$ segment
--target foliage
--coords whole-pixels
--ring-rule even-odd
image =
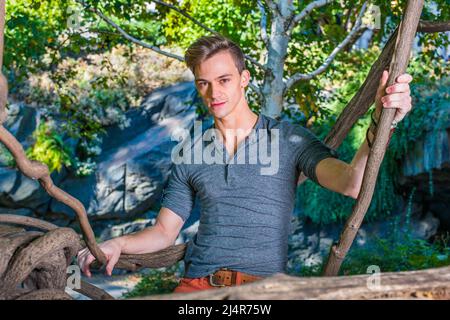
[[[143,64],[136,60],[136,48],[88,8],[98,8],[131,35],[150,44],[162,47],[168,46],[180,55],[193,40],[208,32],[174,10],[143,0],[86,0],[87,9],[77,1],[39,0],[7,0],[7,13],[5,63],[13,97],[22,98],[38,106],[45,105],[45,116],[59,121],[58,134],[78,141],[73,166],[79,175],[91,174],[95,168],[95,157],[99,154],[105,125],[115,124],[126,125],[124,114],[127,108],[139,105],[140,99],[150,88],[146,81],[163,73],[145,73],[153,63]],[[398,23],[406,0],[386,1],[376,0],[372,2],[381,8],[381,29],[371,36],[368,50],[353,50],[349,46],[342,51],[323,74],[310,81],[299,83],[285,96],[290,105],[283,110],[285,114],[315,131],[322,138],[365,78],[369,67],[375,60],[388,37]],[[314,11],[293,30],[285,66],[285,78],[297,72],[310,72],[318,67],[349,32],[363,1],[352,2],[337,1]],[[221,0],[212,2],[204,0],[167,0],[167,2],[179,7],[208,27],[229,37],[240,45],[245,53],[264,63],[268,53],[260,37],[261,13],[253,0]],[[419,34],[420,54],[415,55],[417,75],[436,80],[448,70],[437,49],[446,47],[450,42],[446,33],[434,34]],[[332,221],[344,217],[354,200],[326,192],[318,197],[317,204],[328,203],[319,199],[331,199],[332,211],[324,208],[315,215],[306,207],[306,215],[317,221]],[[389,213],[393,207],[394,199],[385,195],[393,193],[391,177],[388,173],[390,163],[382,170],[369,217],[376,216],[375,211]],[[343,155],[354,154],[363,139],[364,129],[368,123],[366,117],[357,124],[338,151]],[[445,0],[439,0],[426,4],[422,17],[427,20],[449,20],[450,12]],[[260,69],[248,62],[253,78],[261,84],[264,77]],[[302,192],[311,195],[325,192],[306,182]],[[257,111],[259,106],[250,89],[248,96],[253,110]],[[180,67],[174,73],[179,72],[181,65],[166,62],[162,70]],[[304,1],[295,9],[298,14],[310,1]],[[269,13],[267,24],[269,29],[271,21]],[[393,157],[397,160],[402,156],[397,154]],[[27,78],[24,86],[24,74]]]
[[[42,57],[46,45],[52,52],[52,60],[75,55],[84,55],[90,52],[110,50],[118,44],[130,44],[127,40],[120,36],[115,29],[107,24],[92,12],[84,8],[75,0],[65,2],[52,0],[41,0],[36,2],[39,10],[41,22],[43,14],[48,14],[52,28],[33,27],[34,35],[46,35],[46,29],[52,30],[52,46],[43,41],[39,41],[40,49],[31,51],[38,57]],[[150,44],[159,46],[167,44],[184,49],[195,39],[209,32],[170,8],[146,1],[112,0],[86,0],[86,5],[98,8],[131,35]],[[348,33],[363,1],[349,2],[339,1],[315,10],[294,29],[289,46],[285,69],[286,77],[296,72],[309,72],[317,68],[334,48]],[[212,2],[204,0],[167,0],[166,2],[177,6],[208,27],[229,37],[240,45],[247,54],[264,63],[267,52],[261,39],[259,23],[261,14],[254,0],[221,0]],[[326,110],[322,109],[326,88],[314,80],[300,83],[285,96],[288,101],[297,103],[307,120],[314,122],[317,117],[326,116]],[[382,27],[372,38],[370,45],[380,48],[397,23],[406,1],[393,1],[387,2],[379,0],[372,3],[380,7]],[[417,37],[424,49],[423,57],[436,57],[437,51],[432,48],[445,47],[448,43],[448,38],[442,33],[430,35],[421,34]],[[444,1],[440,0],[425,6],[423,17],[429,20],[448,19],[449,10]],[[354,53],[347,47],[320,78],[331,80],[335,71],[341,68],[340,62],[352,57]],[[11,24],[13,32],[8,43],[20,42],[25,30],[15,27],[13,18]],[[29,0],[19,0],[21,6],[8,3],[8,12],[21,12],[30,7]],[[254,80],[261,82],[265,74],[248,62]],[[256,98],[250,89],[249,98],[256,111],[258,107]],[[29,10],[20,16],[32,21],[35,14]],[[309,0],[295,9],[297,13],[307,5]],[[30,57],[34,57],[30,51],[21,61],[28,61]],[[270,13],[266,25],[270,27]],[[53,1],[59,5],[52,6]],[[12,53],[16,50],[5,50]]]
[[[5,166],[15,166],[15,161],[13,156],[7,148],[2,144],[0,144],[0,165]]]
[[[436,59],[427,58],[427,63],[423,64],[423,56],[417,55],[411,61],[408,71],[414,78],[411,88],[414,108],[400,124],[392,138],[384,160],[380,169],[374,195],[366,216],[369,221],[390,215],[395,210],[398,196],[395,192],[396,180],[402,160],[408,151],[414,147],[415,142],[423,136],[425,131],[440,130],[448,123],[449,79],[444,76],[450,72],[449,66],[443,62],[442,58]],[[321,79],[315,87],[331,88],[327,94],[327,98],[320,101],[318,109],[324,113],[318,113],[314,126],[310,128],[323,140],[346,105],[362,84],[370,68],[371,64],[379,54],[380,48],[374,47],[370,49],[357,51],[335,63],[340,67],[331,71],[332,79]],[[355,200],[330,191],[319,186],[310,181],[306,181],[298,188],[297,203],[303,209],[302,216],[309,218],[316,223],[331,223],[344,220],[351,213]],[[353,127],[338,149],[340,159],[349,163],[365,138],[365,132],[370,122],[369,111]],[[308,126],[307,118],[297,119],[301,124]]]
[[[406,226],[399,229],[398,219],[391,219],[391,229],[389,235],[385,238],[375,237],[370,240],[369,244],[361,247],[351,248],[341,267],[339,275],[347,275],[367,274],[369,266],[377,266],[381,272],[394,272],[418,270],[441,267],[450,265],[450,233],[440,234],[431,241],[415,238],[410,235],[412,231]],[[321,276],[323,271],[325,261],[321,263],[308,266],[302,266],[289,273],[303,277]]]
[[[64,15],[68,5],[66,1],[52,0],[6,0],[6,7],[5,47],[4,56],[4,63],[6,67],[10,72],[9,76],[21,77],[15,81],[20,81],[25,74],[25,70],[36,70],[39,66],[39,60],[48,50],[57,48],[58,36],[66,27],[66,23]],[[16,84],[13,80],[12,84]]]
[[[130,291],[124,294],[122,298],[130,298],[139,297],[156,294],[161,294],[172,293],[175,288],[177,287],[179,278],[178,273],[178,265],[175,265],[168,268],[158,269],[153,269],[143,276],[139,283]]]
[[[17,86],[16,92],[12,95],[15,99],[24,101],[39,108],[46,117],[57,121],[58,126],[54,128],[55,132],[65,140],[70,139],[76,142],[74,149],[73,169],[79,176],[90,175],[95,169],[95,159],[101,152],[101,146],[106,127],[116,124],[125,129],[129,124],[125,115],[126,111],[140,105],[144,96],[155,88],[179,81],[183,81],[186,74],[179,74],[183,66],[178,62],[142,49],[133,47],[117,46],[110,51],[102,54],[93,54],[76,59],[68,57],[62,60],[54,70],[37,72],[29,75],[28,79]]]
[[[56,133],[54,127],[50,124],[45,122],[41,122],[33,135],[35,141],[34,145],[27,150],[26,154],[29,159],[39,161],[47,165],[50,172],[56,170],[60,171],[63,165],[70,167],[72,162],[70,150],[65,145],[60,135]]]
[[[175,4],[180,3],[180,7],[187,12],[193,17],[208,27],[232,39],[239,41],[243,48],[250,50],[255,47],[255,42],[258,41],[257,36],[260,15],[255,13],[259,12],[255,5],[254,1],[244,0],[218,0],[213,2],[205,0],[184,0],[182,1],[171,1]],[[164,31],[168,41],[175,42],[181,46],[186,48],[195,40],[199,37],[209,33],[210,32],[194,23],[193,21],[182,16],[171,9],[164,18]]]
[[[329,106],[328,95],[332,94],[348,102],[362,82],[356,81],[355,77],[364,80],[368,69],[376,59],[388,38],[400,21],[401,13],[407,1],[387,1],[378,0],[369,2],[380,7],[381,29],[373,32],[368,44],[368,50],[362,51],[347,47],[339,53],[328,69],[316,79],[299,82],[291,91],[287,93],[287,97],[293,97],[305,116],[305,124],[311,124],[318,120],[329,117]],[[311,15],[295,28],[289,46],[288,56],[285,67],[287,76],[296,72],[306,73],[314,70],[321,65],[332,51],[348,34],[355,16],[362,5],[362,1],[339,1],[313,11]],[[438,50],[432,50],[438,48],[445,48],[449,43],[449,38],[445,33],[425,34],[419,33],[417,37],[422,48],[417,56],[424,63],[438,57]],[[426,5],[422,14],[423,19],[444,21],[449,20],[450,12],[449,8],[444,1],[436,1],[434,6]],[[441,68],[436,68],[437,73],[445,74]],[[340,90],[342,86],[346,86],[347,92]],[[339,114],[339,109],[331,115]],[[332,93],[337,90],[336,94]]]
[[[355,250],[349,255],[349,259],[343,263],[342,269],[342,275],[359,274],[367,273],[367,267],[373,265],[378,266],[382,272],[394,272],[435,268],[450,265],[450,248],[448,245],[448,237],[444,238],[432,243],[422,239],[414,239],[405,234],[405,241],[399,241],[396,239],[377,239],[372,248]]]

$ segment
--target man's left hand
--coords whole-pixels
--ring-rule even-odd
[[[394,118],[394,122],[400,122],[412,108],[409,83],[412,81],[412,76],[406,73],[398,76],[394,84],[385,88],[389,75],[388,71],[384,70],[382,74],[376,96],[376,109],[375,113],[377,121],[381,114],[382,108],[395,108],[396,112]]]

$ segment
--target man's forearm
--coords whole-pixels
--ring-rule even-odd
[[[351,163],[343,165],[338,161],[325,159],[319,163],[316,170],[319,183],[329,189],[351,197],[356,199],[359,195],[370,149],[366,138],[363,142],[353,158]],[[394,84],[386,87],[388,81],[389,73],[385,70],[382,75],[375,99],[375,112],[371,116],[375,127],[379,122],[383,108],[387,108],[396,109],[393,121],[394,126],[403,119],[412,108],[409,84],[413,78],[410,75],[404,74],[397,77]],[[373,142],[374,136],[369,129],[368,136],[369,141]]]
[[[353,168],[352,173],[352,180],[355,187],[355,198],[358,195],[361,187],[365,169],[368,158],[370,151],[368,144],[367,139],[364,140],[360,147],[353,158],[351,164],[349,165]],[[368,137],[373,142],[374,136],[369,130]]]
[[[158,225],[155,225],[150,227],[136,233],[116,238],[114,240],[118,242],[121,247],[122,254],[140,254],[154,252],[164,249],[168,247],[174,243],[175,239],[170,238]]]

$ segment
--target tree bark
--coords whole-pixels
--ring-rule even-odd
[[[421,32],[430,33],[443,32],[450,31],[450,21],[441,21],[443,22],[437,21],[426,21],[422,20],[419,22],[418,31]]]
[[[352,213],[345,225],[342,233],[339,242],[331,247],[329,258],[326,264],[324,271],[324,276],[335,276],[338,274],[341,264],[352,244],[366,213],[371,201],[377,178],[379,169],[386,150],[390,132],[390,127],[396,111],[395,109],[383,109],[377,129],[372,149],[370,151],[363,179],[362,186]],[[397,77],[405,72],[409,60],[411,48],[418,25],[423,6],[423,0],[417,0],[413,1],[408,1],[403,20],[400,24],[393,59],[390,66],[389,75],[387,86],[394,84]]]
[[[2,73],[3,61],[4,39],[5,15],[5,0],[0,0],[0,125],[5,121],[7,116],[6,112],[7,94],[8,90],[7,83],[6,79]]]
[[[262,113],[273,118],[277,118],[281,115],[286,87],[283,80],[285,60],[286,60],[289,38],[286,34],[289,22],[293,15],[292,0],[284,0],[279,2],[279,14],[272,13],[272,21],[267,57],[266,69],[263,84],[261,90],[263,98],[261,109]]]

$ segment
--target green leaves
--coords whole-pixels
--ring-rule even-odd
[[[143,276],[139,283],[130,291],[123,295],[124,298],[129,298],[140,297],[149,295],[158,294],[172,293],[178,284],[178,274],[177,276],[178,263],[177,265],[167,268],[156,270],[150,270],[147,274]]]
[[[39,161],[47,165],[51,173],[55,170],[60,171],[63,165],[67,167],[71,166],[73,161],[71,156],[72,152],[66,147],[62,138],[47,122],[41,122],[33,135],[35,142],[26,152],[27,157],[31,160]]]
[[[32,1],[30,0],[8,0],[6,3],[6,19],[4,64],[7,69],[13,68],[17,70],[26,69],[30,62],[38,62],[38,60],[46,51],[48,47],[53,47],[61,31],[66,28],[64,15],[67,5],[67,1],[45,0]]]
[[[30,74],[38,71],[49,72],[52,83],[51,90],[40,91],[34,86],[26,96],[28,102],[52,104],[53,116],[59,115],[68,121],[64,128],[67,132],[89,140],[106,124],[100,121],[108,109],[122,111],[131,105],[136,105],[142,91],[127,86],[129,79],[104,65],[105,69],[111,76],[89,77],[89,83],[78,73],[73,73],[74,68],[59,67],[71,59],[82,64],[96,64],[90,60],[92,54],[107,54],[122,44],[131,49],[122,51],[123,64],[130,63],[132,44],[95,14],[75,1],[45,0],[8,0],[5,57],[5,66],[10,83],[10,93],[16,94]],[[294,120],[314,128],[320,126],[329,128],[334,120],[362,83],[370,66],[378,55],[386,37],[398,23],[406,0],[389,1],[376,0],[372,3],[380,7],[382,28],[370,41],[369,50],[364,51],[347,49],[340,53],[325,72],[313,80],[299,83],[286,94],[285,100],[300,106],[297,110],[285,110]],[[192,41],[209,32],[172,9],[143,0],[86,0],[89,6],[99,9],[131,35],[153,45],[178,47],[182,53]],[[294,29],[289,44],[288,55],[284,68],[286,79],[295,73],[308,73],[318,68],[349,32],[363,1],[359,0],[354,2],[337,1],[314,11]],[[237,42],[247,54],[263,62],[268,54],[260,37],[260,24],[261,14],[254,0],[165,0],[181,9],[206,26],[219,32]],[[438,48],[450,45],[445,33],[419,35],[419,42],[423,49],[418,56],[414,74],[420,77],[438,79],[449,70],[442,61],[436,64],[439,53]],[[439,0],[426,5],[422,18],[430,20],[449,20],[450,10],[445,0]],[[253,78],[262,84],[265,75],[262,71],[247,62]],[[250,90],[248,97],[252,108],[256,110],[261,106]],[[296,15],[312,1],[305,1],[296,5]],[[267,31],[271,29],[272,14],[267,7]],[[139,66],[142,71],[149,66]],[[354,139],[353,146],[360,140]],[[136,80],[138,88],[142,84]]]
[[[450,233],[438,235],[433,241],[429,241],[412,237],[404,230],[399,230],[397,226],[393,226],[399,222],[393,222],[385,238],[373,237],[366,239],[366,245],[359,247],[353,247],[344,261],[339,275],[348,275],[368,274],[367,268],[370,266],[375,266],[379,267],[381,272],[392,272],[409,271],[441,267],[450,265],[450,249],[449,245]],[[321,276],[324,267],[323,263],[317,264],[310,266],[303,266],[301,261],[293,262],[301,265],[294,265],[290,273],[304,277]]]

